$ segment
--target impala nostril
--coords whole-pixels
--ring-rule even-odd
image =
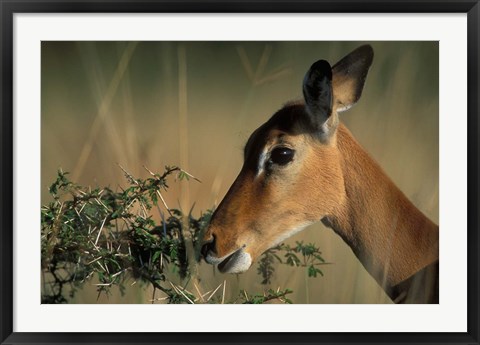
[[[212,235],[212,238],[206,241],[205,242],[202,247],[201,250],[201,254],[205,259],[209,251],[216,253],[215,246],[215,237],[216,236]]]

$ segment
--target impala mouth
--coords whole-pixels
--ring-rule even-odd
[[[228,256],[222,261],[218,264],[218,268],[221,273],[241,273],[246,271],[251,266],[252,260],[250,254],[245,252],[244,249],[246,247],[242,247],[237,250]]]

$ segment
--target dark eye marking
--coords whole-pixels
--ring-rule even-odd
[[[295,152],[294,150],[284,146],[282,146],[274,148],[270,154],[269,162],[270,164],[274,164],[282,166],[287,164],[292,161],[294,156]]]

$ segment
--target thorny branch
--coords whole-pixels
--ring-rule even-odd
[[[198,296],[177,285],[172,281],[190,281],[192,275],[189,268],[200,260],[199,252],[189,261],[186,251],[186,245],[199,249],[204,230],[209,222],[212,212],[208,211],[196,217],[168,207],[162,195],[168,188],[167,179],[174,174],[175,180],[200,180],[180,168],[167,166],[162,174],[157,174],[144,167],[151,177],[144,179],[136,178],[121,167],[129,184],[127,188],[114,191],[109,188],[88,188],[77,185],[67,178],[68,173],[59,169],[56,180],[48,189],[54,200],[41,208],[41,232],[43,285],[42,294],[42,303],[67,303],[75,294],[78,288],[90,280],[97,287],[98,295],[110,292],[111,287],[119,286],[121,294],[125,292],[127,279],[144,283],[154,288],[152,302],[155,302],[155,291],[159,289],[165,296],[160,298],[169,303],[216,303],[225,301],[225,283],[222,297],[214,297],[216,290],[205,299],[206,293],[202,293],[193,280]],[[269,284],[274,273],[274,261],[288,265],[308,267],[310,277],[322,272],[316,267],[321,259],[319,250],[315,246],[299,243],[293,248],[282,244],[266,252],[260,260],[258,272],[263,278],[262,284]],[[291,291],[278,289],[250,296],[245,292],[240,292],[238,298],[230,303],[265,303],[275,299],[284,303],[291,303],[286,297]],[[160,222],[155,222],[151,211],[154,205],[158,208],[159,199],[168,213],[168,218],[160,211]],[[297,255],[303,256],[303,265],[296,265],[300,260]],[[285,255],[281,259],[280,252]]]

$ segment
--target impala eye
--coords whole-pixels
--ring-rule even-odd
[[[269,161],[274,164],[281,165],[285,165],[291,161],[293,160],[294,155],[295,151],[287,147],[277,147],[271,152]]]

